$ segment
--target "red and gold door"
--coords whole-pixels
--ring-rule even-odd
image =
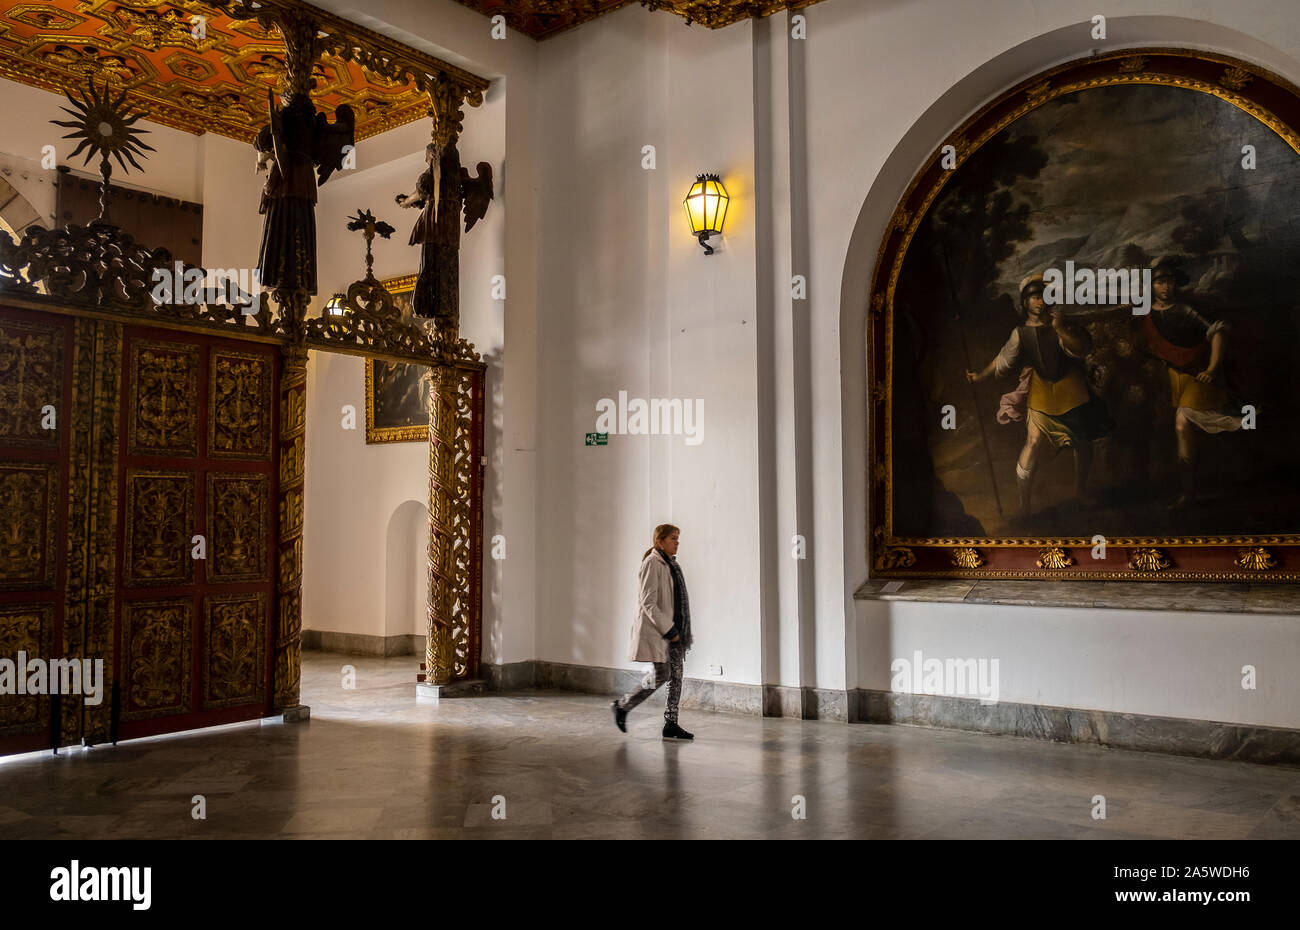
[[[280,352],[276,346],[174,331],[127,327],[123,339],[118,458],[118,552],[113,654],[115,658],[112,735],[124,739],[267,716],[272,708],[272,636],[274,631],[277,474],[277,402]]]
[[[52,747],[58,738],[60,699],[52,703],[50,694],[28,694],[28,659],[47,663],[64,655],[65,593],[69,579],[68,549],[62,543],[67,537],[75,355],[73,318],[2,306],[0,310],[0,664],[0,751],[1,755]],[[46,674],[30,682],[39,690],[49,691]]]

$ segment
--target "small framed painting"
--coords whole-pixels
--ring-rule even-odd
[[[427,442],[429,417],[427,391],[431,368],[423,365],[366,358],[365,363],[366,443]],[[416,276],[409,275],[382,281],[404,314],[409,313]]]

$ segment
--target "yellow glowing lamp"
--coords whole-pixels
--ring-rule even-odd
[[[343,294],[336,293],[329,299],[324,308],[322,316],[325,322],[327,332],[333,336],[340,336],[345,334],[344,318],[348,311],[345,305],[345,298]]]
[[[692,233],[699,241],[708,256],[715,251],[706,243],[709,237],[722,234],[730,198],[717,174],[699,174],[684,201],[684,205],[690,224]]]

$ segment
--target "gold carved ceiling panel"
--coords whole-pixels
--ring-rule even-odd
[[[128,94],[128,100],[156,122],[197,133],[210,131],[248,142],[267,119],[268,90],[281,90],[284,72],[284,43],[276,27],[265,29],[254,20],[236,19],[209,6],[188,0],[163,5],[137,0],[56,0],[36,3],[0,0],[0,76],[53,91],[83,90],[90,76]],[[313,98],[320,109],[331,112],[344,102],[355,110],[358,139],[428,116],[429,98],[411,79],[393,80],[355,62],[325,52],[315,66]]]
[[[504,15],[507,25],[536,39],[546,38],[636,2],[651,10],[664,10],[681,16],[689,23],[698,23],[709,28],[720,28],[757,16],[766,16],[784,9],[798,9],[812,5],[821,0],[456,0],[461,4],[489,16]]]

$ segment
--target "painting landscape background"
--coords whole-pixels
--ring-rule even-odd
[[[1300,532],[1300,375],[1300,156],[1263,123],[1219,97],[1179,87],[1127,84],[1075,92],[1047,102],[1000,132],[958,167],[923,219],[906,254],[893,304],[892,459],[893,531],[898,537],[1279,534]],[[1257,429],[1199,437],[1202,498],[1190,509],[1171,508],[1176,489],[1173,416],[1164,364],[1144,353],[1131,316],[1088,324],[1094,347],[1085,362],[1092,382],[1118,426],[1112,435],[1095,443],[1089,503],[1072,499],[1073,464],[1067,451],[1038,465],[1034,513],[1016,515],[1015,463],[1025,438],[1025,424],[998,425],[995,416],[1000,395],[1015,388],[1014,376],[970,386],[963,373],[987,365],[1019,323],[1017,288],[1022,276],[1073,260],[1078,267],[1147,268],[1159,255],[1179,255],[1192,280],[1178,298],[1233,327],[1226,372],[1242,397],[1257,408]],[[940,409],[950,403],[957,410],[958,429],[942,430]],[[1242,168],[1242,145],[1255,147],[1257,168]]]

